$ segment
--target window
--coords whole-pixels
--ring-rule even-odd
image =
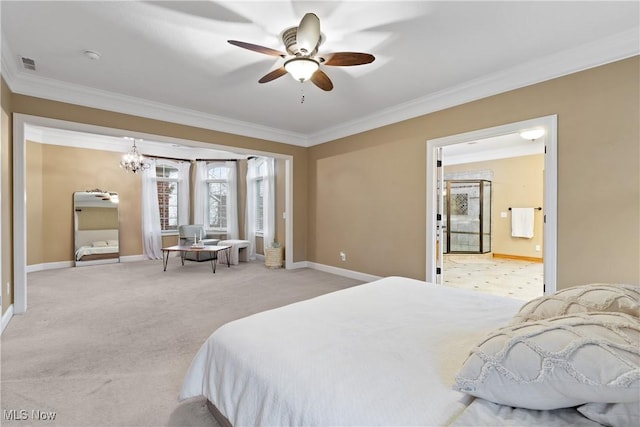
[[[160,215],[161,231],[173,231],[177,230],[178,224],[178,216],[179,208],[178,204],[179,196],[179,172],[177,168],[166,164],[157,164],[156,169],[158,200]]]
[[[228,176],[229,172],[226,166],[218,164],[213,164],[207,168],[207,187],[208,193],[207,204],[208,228],[219,230],[226,230],[227,226],[227,207],[229,192],[229,187]]]
[[[254,191],[255,199],[255,231],[261,234],[264,230],[264,190],[266,171],[266,163],[262,161],[256,164],[255,193]]]

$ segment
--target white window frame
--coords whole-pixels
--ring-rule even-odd
[[[253,181],[252,185],[254,185],[255,205],[255,217],[256,223],[254,224],[256,228],[256,236],[263,237],[264,233],[264,186],[266,183],[266,166],[265,159],[259,158],[255,165],[256,175]],[[261,215],[258,215],[258,207],[262,207]],[[260,218],[260,227],[258,227],[258,222]]]
[[[176,205],[176,224],[175,229],[164,229],[162,222],[162,206],[160,202],[160,197],[158,197],[158,204],[161,215],[160,214],[161,222],[161,233],[164,235],[172,235],[178,233],[178,227],[180,224],[180,185],[179,170],[178,166],[169,161],[158,160],[156,166],[156,172],[158,168],[164,168],[173,169],[178,174],[178,178],[168,178],[156,175],[156,185],[161,182],[175,183],[176,195],[175,193]]]
[[[226,224],[225,227],[211,227],[210,206],[211,199],[209,198],[210,191],[209,187],[211,183],[215,183],[226,184],[227,188],[227,203],[229,203],[228,197],[229,195],[229,188],[228,169],[226,165],[222,162],[211,162],[207,164],[207,178],[205,182],[207,198],[206,207],[206,217],[205,229],[217,232],[227,232],[228,228]],[[224,170],[224,174],[225,178],[209,178],[209,171],[216,168],[220,168]],[[224,207],[225,215],[226,215],[227,206],[225,203]],[[225,217],[227,222],[228,225],[228,218]]]

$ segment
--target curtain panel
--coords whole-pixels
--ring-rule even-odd
[[[207,161],[198,161],[196,164],[195,183],[194,194],[194,224],[203,224],[206,228],[208,224],[207,205],[208,194],[207,181]]]
[[[145,256],[150,259],[162,259],[162,240],[158,199],[156,172],[156,159],[147,159],[150,163],[150,167],[142,172],[142,225],[143,251]]]
[[[227,210],[226,214],[227,220],[227,239],[239,239],[238,212],[238,205],[237,162],[233,161],[228,161],[224,163],[227,170],[227,204],[226,208]]]

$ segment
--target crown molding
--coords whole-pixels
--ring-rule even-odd
[[[2,74],[12,92],[20,94],[126,114],[218,131],[232,134],[301,146],[306,146],[307,137],[302,134],[209,114],[187,109],[178,108],[173,106],[115,93],[73,84],[65,83],[58,80],[40,77],[26,71],[19,70],[14,55],[8,45],[2,41]]]
[[[627,58],[640,54],[640,26],[599,40],[566,50],[479,78],[464,83],[378,112],[363,118],[345,123],[322,132],[309,136],[311,146],[330,141],[427,114],[512,90]]]
[[[189,110],[77,85],[67,84],[56,80],[37,77],[29,73],[18,70],[13,54],[2,40],[2,74],[13,92],[27,95],[170,122],[239,135],[307,147],[338,139],[483,98],[620,60],[640,54],[640,27],[635,27],[608,37],[538,59],[495,73],[385,109],[373,114],[332,127],[318,133],[307,135]]]

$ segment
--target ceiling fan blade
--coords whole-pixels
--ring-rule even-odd
[[[333,85],[327,74],[322,71],[323,70],[318,69],[312,76],[310,80],[318,87],[323,90],[327,91],[331,91],[333,89]]]
[[[336,66],[351,66],[367,64],[373,62],[376,58],[372,55],[367,53],[349,52],[339,52],[326,55],[330,58],[324,62],[323,65]]]
[[[280,67],[280,68],[274,70],[270,72],[264,76],[259,80],[259,83],[266,83],[276,79],[288,73],[284,67]]]
[[[246,49],[261,53],[272,56],[278,56],[284,58],[286,54],[277,50],[262,46],[244,42],[235,40],[228,40],[228,43]]]
[[[318,17],[312,13],[306,13],[303,17],[298,27],[296,35],[296,43],[303,55],[310,55],[316,48],[320,40],[320,22]]]

